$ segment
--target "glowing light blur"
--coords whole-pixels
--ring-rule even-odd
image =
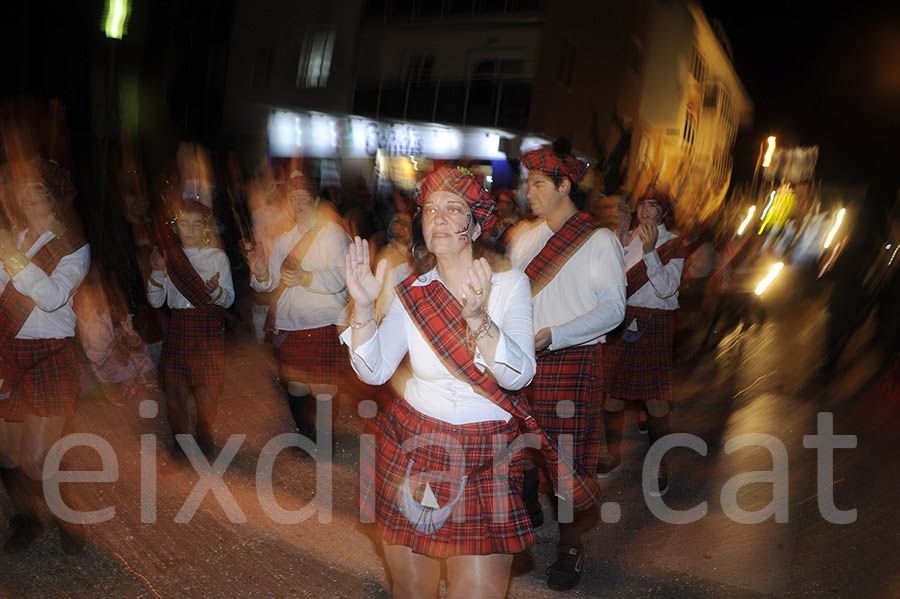
[[[104,22],[104,30],[106,37],[114,39],[121,39],[127,31],[127,21],[129,16],[131,0],[107,0],[106,4]]]
[[[890,259],[888,263],[888,266],[892,265],[892,264],[897,253],[898,249],[900,249],[900,245],[898,245],[897,248],[895,248]]]
[[[767,150],[764,156],[762,167],[767,168],[771,165],[772,156],[773,156],[776,144],[776,136],[769,136],[767,140],[768,146]]]
[[[737,233],[740,237],[744,232],[749,223],[754,215],[756,206],[754,205],[749,208],[747,216],[741,224]]]
[[[766,206],[761,214],[760,220],[763,221],[767,215],[774,201],[776,194],[773,190],[769,196],[769,200]]]
[[[769,274],[756,286],[755,294],[760,297],[776,278],[784,266],[784,262],[778,262],[771,266]]]
[[[846,209],[842,208],[836,215],[835,223],[825,240],[824,245],[824,249],[828,249],[830,246],[841,224],[845,214]]]

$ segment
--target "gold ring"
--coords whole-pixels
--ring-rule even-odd
[[[483,295],[484,292],[483,289],[478,289],[474,291],[475,294],[479,296]]]

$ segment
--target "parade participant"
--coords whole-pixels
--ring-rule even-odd
[[[10,191],[14,194],[26,226],[17,236],[9,230],[0,230],[0,394],[0,474],[16,513],[12,520],[13,532],[2,548],[7,553],[25,550],[42,530],[37,511],[43,503],[44,461],[52,445],[61,437],[67,417],[74,415],[78,386],[78,369],[73,340],[76,328],[76,316],[73,309],[73,296],[90,268],[90,249],[66,211],[75,194],[69,173],[54,162],[39,159],[22,169],[17,165],[16,180]],[[62,549],[69,554],[79,553],[85,544],[81,526],[58,519]]]
[[[403,395],[378,414],[374,475],[365,476],[361,493],[364,507],[374,494],[374,517],[392,579],[394,597],[436,597],[441,575],[441,558],[445,558],[450,596],[505,597],[513,554],[531,546],[536,539],[521,498],[522,451],[500,465],[507,486],[498,497],[491,469],[500,439],[504,448],[517,438],[522,407],[504,389],[517,390],[528,384],[534,373],[533,337],[527,279],[518,271],[494,272],[476,242],[491,219],[496,205],[477,179],[464,169],[443,167],[428,175],[416,185],[415,199],[420,211],[412,225],[416,272],[396,287],[397,296],[381,324],[376,324],[375,302],[388,271],[388,261],[380,260],[374,275],[370,267],[368,242],[356,238],[347,255],[345,270],[354,305],[349,328],[341,338],[350,347],[351,364],[363,382],[379,386],[389,379],[408,352],[413,372]],[[439,482],[426,474],[436,472],[450,474]]]
[[[534,328],[537,370],[534,380],[526,391],[538,422],[552,436],[573,435],[575,464],[585,473],[595,476],[600,444],[601,392],[600,385],[602,373],[596,358],[596,344],[603,342],[605,334],[620,324],[624,315],[625,283],[621,245],[611,231],[602,227],[588,214],[578,209],[571,196],[586,172],[586,165],[572,155],[565,140],[522,154],[522,164],[528,170],[527,199],[538,220],[529,227],[514,234],[510,250],[510,258],[514,267],[525,271],[531,283],[531,295],[534,307]],[[549,588],[564,591],[578,584],[584,565],[584,551],[581,536],[586,514],[584,510],[576,512],[573,523],[559,522],[560,534],[556,560],[547,570]],[[532,467],[526,478],[526,501],[536,522],[543,521],[537,497],[538,470]],[[564,401],[571,402],[575,413],[570,417],[557,407]]]
[[[607,392],[604,414],[608,455],[601,459],[600,475],[607,475],[620,464],[625,401],[642,401],[648,414],[647,428],[651,445],[669,432],[671,380],[675,326],[675,310],[679,308],[678,293],[685,257],[681,241],[670,229],[674,218],[672,202],[667,192],[650,187],[639,201],[637,209],[637,225],[625,250],[625,262],[627,270],[627,301],[625,317],[621,328],[611,335],[604,352]],[[664,459],[657,474],[658,489],[651,487],[650,495],[661,496],[668,489],[668,469]]]
[[[185,185],[181,200],[173,206],[174,222],[171,228],[165,224],[157,224],[157,240],[163,248],[155,247],[150,257],[152,271],[147,282],[147,298],[155,309],[166,303],[171,313],[160,357],[159,374],[166,396],[167,419],[173,435],[191,434],[189,408],[192,397],[196,407],[197,421],[195,437],[198,446],[205,455],[212,456],[214,449],[213,427],[223,383],[224,353],[224,322],[231,317],[227,309],[235,301],[230,264],[225,252],[210,245],[212,233],[211,196],[202,193],[202,187],[189,180]],[[172,447],[175,455],[183,454],[184,446],[176,440]]]
[[[330,207],[319,207],[318,184],[306,173],[298,169],[291,172],[286,192],[295,225],[275,240],[268,259],[262,247],[256,244],[246,256],[252,273],[250,286],[258,292],[274,292],[265,327],[271,334],[290,411],[299,432],[315,442],[317,402],[328,403],[336,396],[342,373],[346,370],[346,359],[339,342],[337,325],[346,325],[346,308],[349,298],[343,276],[343,259],[351,242],[340,221],[339,215]]]

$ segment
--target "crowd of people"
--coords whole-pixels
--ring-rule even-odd
[[[4,149],[0,234],[0,473],[15,513],[3,551],[23,551],[42,531],[44,460],[85,393],[96,392],[120,404],[159,384],[172,458],[186,465],[192,451],[215,457],[214,430],[219,403],[229,400],[223,389],[226,344],[230,332],[247,329],[276,357],[284,398],[299,432],[316,442],[336,397],[355,379],[378,390],[381,406],[372,423],[377,445],[372,471],[362,477],[361,506],[370,506],[396,597],[436,596],[443,564],[453,596],[502,597],[507,591],[513,555],[532,546],[545,515],[538,495],[543,480],[552,487],[559,530],[556,559],[547,569],[548,587],[562,591],[577,586],[586,564],[583,536],[606,477],[620,465],[625,408],[632,405],[643,411],[651,444],[670,432],[675,319],[688,249],[674,227],[675,206],[661,184],[638,195],[632,215],[623,197],[615,200],[612,220],[586,211],[581,183],[588,168],[563,141],[522,153],[525,210],[515,189],[488,192],[482,179],[463,166],[443,164],[421,177],[410,194],[396,188],[385,201],[349,201],[323,183],[309,163],[300,160],[260,170],[249,182],[232,162],[219,190],[209,156],[201,147],[184,145],[160,188],[160,203],[150,202],[135,169],[122,169],[121,212],[130,229],[138,294],[92,259],[73,204],[76,191],[69,172],[56,161]],[[62,550],[76,554],[84,546],[85,526],[60,521]],[[658,497],[669,489],[669,470],[663,460],[648,491]]]

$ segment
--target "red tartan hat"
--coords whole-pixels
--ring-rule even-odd
[[[430,194],[439,191],[446,191],[458,196],[467,202],[471,208],[477,221],[483,230],[488,230],[493,220],[496,209],[496,202],[494,198],[483,186],[479,178],[463,167],[441,167],[427,175],[418,182],[413,192],[414,200],[419,207],[423,206],[425,201]]]
[[[551,177],[563,176],[568,178],[574,187],[578,185],[585,175],[587,168],[587,164],[570,154],[560,154],[555,150],[553,145],[545,145],[526,152],[521,157],[522,164],[528,171],[537,171]]]
[[[657,190],[652,184],[647,187],[644,193],[639,199],[638,203],[648,200],[652,200],[658,203],[664,211],[663,217],[674,215],[673,203],[671,197],[667,191],[661,190]]]

